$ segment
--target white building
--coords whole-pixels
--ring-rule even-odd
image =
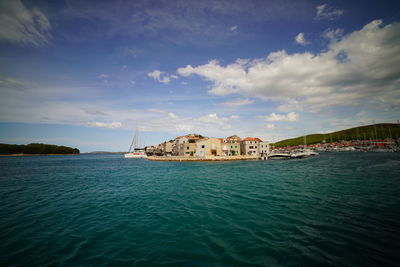
[[[270,151],[270,146],[269,142],[263,141],[261,143],[260,141],[258,145],[259,149],[259,155],[261,156],[265,156],[269,155]]]

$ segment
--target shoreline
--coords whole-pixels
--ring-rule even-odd
[[[1,154],[0,156],[4,156],[2,157],[9,156],[13,157],[24,156],[55,156],[72,155],[81,155],[79,154]]]
[[[148,156],[147,159],[153,161],[176,161],[180,162],[185,161],[228,161],[249,160],[256,160],[259,158],[256,156],[222,156],[204,157],[200,157],[192,156],[188,157],[180,156],[173,156],[169,157],[161,156]]]

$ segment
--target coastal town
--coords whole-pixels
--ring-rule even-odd
[[[254,159],[268,156],[271,150],[270,143],[259,138],[249,137],[242,139],[239,136],[235,135],[224,138],[210,138],[197,134],[191,134],[183,136],[179,136],[172,140],[167,141],[154,146],[146,146],[145,151],[149,159],[157,159],[161,157],[174,158],[186,158],[201,159],[218,158],[227,160],[244,159]]]
[[[243,139],[236,135],[234,135],[224,138],[211,138],[205,137],[199,134],[190,134],[183,136],[179,136],[173,139],[161,143],[155,146],[146,146],[142,152],[149,160],[176,161],[217,160],[229,160],[274,159],[303,158],[318,155],[318,152],[341,152],[356,151],[393,152],[398,151],[398,140],[392,138],[368,140],[343,140],[336,142],[328,142],[324,141],[319,143],[307,145],[305,135],[304,138],[304,144],[300,145],[279,147],[267,141],[264,141],[257,137],[247,137]]]

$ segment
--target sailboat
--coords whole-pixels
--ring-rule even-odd
[[[139,148],[139,132],[136,130],[131,144],[129,149],[128,153],[124,154],[124,157],[127,158],[147,158],[147,156],[144,150],[145,149]]]

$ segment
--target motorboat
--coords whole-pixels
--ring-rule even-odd
[[[268,156],[268,160],[273,159],[273,160],[278,159],[290,159],[291,157],[291,155],[289,151],[285,151],[273,150]]]

